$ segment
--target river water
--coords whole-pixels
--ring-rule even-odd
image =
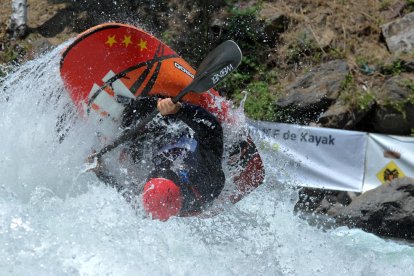
[[[141,212],[132,209],[115,190],[104,186],[91,172],[86,172],[85,158],[96,143],[95,131],[99,130],[99,124],[92,122],[87,123],[75,116],[66,119],[64,127],[75,125],[60,144],[55,123],[64,110],[70,110],[70,100],[65,91],[59,72],[59,60],[63,45],[48,54],[11,71],[0,85],[0,224],[0,275],[359,275],[408,275],[414,271],[414,246],[408,242],[385,239],[357,230],[351,230],[345,227],[331,229],[317,226],[296,216],[293,209],[298,197],[298,190],[277,181],[276,171],[281,161],[274,160],[270,154],[262,152],[267,174],[265,183],[236,205],[228,207],[224,213],[212,218],[173,218],[166,222],[153,221],[143,216]],[[109,161],[115,163],[118,159],[109,157]]]

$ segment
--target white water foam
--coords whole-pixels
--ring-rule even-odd
[[[56,122],[70,101],[64,89],[59,73],[59,56],[64,46],[60,46],[49,54],[27,63],[4,78],[0,90],[0,131],[0,275],[330,275],[406,275],[413,271],[414,247],[409,243],[383,239],[359,230],[351,230],[344,227],[332,230],[315,227],[294,215],[293,209],[298,197],[297,190],[277,182],[276,168],[281,165],[268,154],[262,152],[267,174],[265,183],[236,205],[229,207],[227,211],[213,218],[173,218],[166,222],[152,221],[130,207],[116,191],[99,182],[92,173],[85,173],[85,158],[96,143],[95,133],[100,126],[85,122],[75,116],[71,121],[75,126],[60,144],[56,130]],[[109,161],[117,162],[116,158],[109,157]]]

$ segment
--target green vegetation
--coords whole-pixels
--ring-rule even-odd
[[[225,28],[223,35],[224,40],[230,39],[237,40],[238,45],[242,48],[255,48],[255,46],[260,46],[260,44],[256,42],[257,37],[252,26],[256,19],[256,15],[257,11],[261,8],[260,4],[259,4],[245,10],[239,10],[233,6],[229,7],[229,11],[231,15],[229,22]]]
[[[247,96],[244,105],[246,115],[251,119],[272,121],[276,121],[275,114],[275,102],[277,95],[271,92],[270,85],[275,84],[276,80],[273,72],[267,72],[267,65],[261,58],[264,52],[267,47],[259,42],[252,26],[256,20],[256,13],[261,8],[260,4],[245,10],[240,10],[233,7],[228,10],[231,15],[229,19],[229,24],[224,27],[223,34],[223,40],[231,39],[235,41],[243,51],[244,55],[241,63],[237,70],[222,83],[218,89],[224,89],[232,93],[232,97],[238,105],[246,97],[242,91],[247,91]]]
[[[345,78],[341,83],[340,86],[342,90],[348,91],[355,88],[355,84],[354,77],[352,74],[347,74]]]
[[[345,58],[346,54],[346,52],[342,51],[339,50],[334,48],[330,48],[329,51],[330,55],[337,59],[340,59]]]
[[[287,50],[286,48],[286,53],[287,63],[295,63],[299,62],[302,57],[304,56],[304,49],[303,49],[297,44],[292,44]]]
[[[404,87],[404,86],[408,88],[411,92],[405,99],[397,101],[398,100],[387,100],[386,104],[390,105],[398,111],[402,113],[404,118],[406,117],[404,106],[408,103],[409,103],[414,106],[414,84],[411,80],[407,79],[403,79],[403,80],[396,81],[397,84]]]
[[[370,90],[364,91],[366,90],[361,90],[357,89],[354,78],[353,74],[347,74],[345,78],[341,83],[340,86],[342,90],[341,94],[339,98],[340,102],[349,106],[353,109],[355,109],[358,111],[368,109],[370,105],[374,102],[375,98],[374,91]]]
[[[394,61],[386,65],[380,65],[381,72],[385,75],[394,75],[399,74],[405,71],[402,65],[402,61],[397,59],[397,60]]]
[[[269,91],[269,83],[262,81],[255,81],[250,83],[249,83],[245,90],[248,94],[246,100],[244,108],[247,116],[253,119],[259,120],[272,121],[274,120],[273,115],[274,117],[275,110],[273,110],[274,102],[278,96],[272,95]],[[233,97],[240,102],[244,99],[245,95],[238,90],[237,92],[233,94]]]
[[[289,45],[285,50],[286,60],[286,64],[297,63],[301,61],[307,62],[311,61],[320,62],[322,53],[320,48],[314,41],[311,37],[312,35],[309,30],[305,31],[302,31],[298,34],[287,40],[287,44]]]
[[[383,23],[383,19],[380,17],[379,16],[376,20],[377,26],[381,26]]]
[[[384,0],[386,1],[382,1],[380,4],[380,11],[381,11],[385,10],[389,8],[391,3],[390,2],[392,1],[388,0]]]
[[[6,76],[6,73],[3,67],[0,67],[0,78],[2,78]]]
[[[172,44],[170,43],[174,42],[174,38],[171,36],[171,32],[168,30],[165,31],[161,33],[161,37],[162,41],[166,43],[167,44]]]
[[[9,63],[18,63],[19,59],[23,58],[25,54],[26,54],[30,47],[30,45],[26,42],[22,42],[21,44],[13,45],[8,46],[7,50],[0,57],[4,62]]]
[[[386,99],[385,104],[386,105],[391,107],[401,113],[403,118],[406,118],[406,112],[407,104],[409,104],[414,107],[414,84],[411,80],[407,79],[402,79],[404,80],[396,80],[396,83],[401,86],[408,88],[411,92],[405,99],[401,100],[390,99]]]
[[[9,46],[5,52],[1,57],[4,61],[8,63],[9,62],[13,61],[13,60],[17,59],[17,55],[13,46]]]
[[[407,0],[406,2],[408,7],[408,11],[406,12],[410,12],[409,13],[414,11],[414,0]]]

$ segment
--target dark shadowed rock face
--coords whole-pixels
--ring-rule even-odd
[[[340,90],[340,85],[342,81],[349,72],[349,68],[347,62],[343,60],[336,60],[317,66],[297,79],[293,84],[287,87],[285,91],[282,92],[275,104],[281,108],[293,108],[298,111],[319,110],[327,109],[332,102],[338,98]]]
[[[337,101],[334,105],[330,106],[328,110],[319,118],[319,122],[325,127],[345,129],[349,129],[349,127],[345,127],[350,123],[348,122],[353,121],[353,112],[348,105],[343,105],[341,102]]]
[[[343,208],[334,209],[330,209],[330,215],[334,216],[338,224],[347,226],[351,228],[359,228],[371,233],[388,236],[410,239],[414,239],[414,179],[406,177],[404,178],[397,178],[386,183],[373,190],[368,191],[353,199],[351,204]]]
[[[405,135],[410,134],[414,124],[414,107],[410,100],[413,98],[413,92],[410,84],[414,84],[414,77],[410,74],[402,74],[390,78],[385,82],[377,96],[378,98],[379,105],[376,110],[374,122],[375,130],[381,133],[388,134],[396,134]]]
[[[360,110],[356,108],[351,108],[349,105],[341,103],[342,102],[338,101],[333,105],[331,105],[327,111],[319,117],[319,121],[323,127],[346,129],[346,130],[355,128],[356,124],[358,124],[371,109],[374,105],[374,101],[368,104],[368,108]]]

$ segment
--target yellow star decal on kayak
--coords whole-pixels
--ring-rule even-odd
[[[110,46],[111,48],[113,44],[118,42],[116,41],[115,40],[115,35],[112,37],[108,36],[108,41],[104,44],[110,44]]]
[[[147,49],[146,45],[147,41],[143,41],[141,38],[141,42],[138,44],[137,45],[141,47],[141,51],[143,51],[143,49]]]
[[[132,44],[131,39],[130,41],[131,35],[127,37],[127,36],[124,35],[124,40],[121,42],[124,43],[127,48],[128,46],[128,44]]]

